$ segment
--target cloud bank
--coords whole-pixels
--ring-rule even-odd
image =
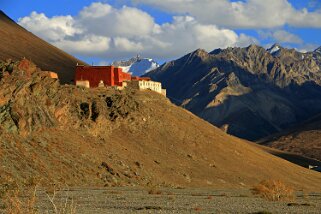
[[[321,10],[310,12],[305,8],[299,10],[294,8],[287,0],[248,0],[244,1],[214,0],[133,0],[131,1],[135,4],[144,4],[154,6],[163,10],[177,14],[187,14],[194,17],[202,23],[216,25],[231,28],[250,28],[254,29],[261,28],[270,28],[281,27],[287,25],[297,27],[304,27],[321,28]]]
[[[237,46],[246,46],[252,43],[257,43],[261,40],[269,40],[269,42],[285,43],[308,48],[310,44],[305,44],[303,40],[296,35],[286,31],[286,26],[297,28],[321,28],[321,10],[308,11],[308,9],[296,9],[286,0],[247,0],[241,1],[215,0],[126,0],[131,6],[124,6],[118,9],[107,3],[96,2],[84,8],[75,16],[60,16],[48,17],[43,13],[32,12],[29,16],[20,18],[18,23],[30,31],[69,53],[82,57],[91,57],[111,60],[128,58],[137,54],[163,60],[175,58],[199,48],[209,51],[218,48],[223,48]],[[147,5],[171,13],[172,21],[159,25],[150,14],[138,8],[141,5]],[[257,32],[258,39],[242,33],[242,29],[249,29],[253,32]]]
[[[167,59],[180,56],[198,48],[202,48],[210,51],[216,48],[225,48],[231,46],[246,46],[254,42],[258,42],[255,39],[244,34],[238,34],[234,31],[226,28],[219,27],[215,24],[201,23],[192,16],[174,16],[172,22],[162,24],[162,25],[157,24],[152,16],[145,12],[137,8],[124,6],[118,9],[108,4],[104,3],[96,2],[82,9],[77,16],[57,16],[49,18],[45,14],[41,13],[33,12],[27,17],[20,18],[18,23],[22,26],[56,46],[72,54],[88,57],[96,57],[104,59],[109,58],[115,59],[130,57],[138,53],[147,56],[160,59]]]

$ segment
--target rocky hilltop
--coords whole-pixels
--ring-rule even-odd
[[[53,46],[43,40],[26,30],[16,23],[0,10],[0,60],[5,60],[9,59],[16,60],[20,60],[24,58],[31,60],[37,64],[42,70],[48,71],[52,71],[57,72],[62,83],[69,83],[73,81],[74,77],[75,68],[77,63],[82,64],[87,64]]]
[[[18,183],[24,183],[37,179],[43,185],[58,183],[70,186],[134,186],[201,187],[226,188],[230,187],[248,188],[265,179],[281,179],[298,189],[303,188],[319,192],[321,185],[321,174],[305,169],[273,156],[263,150],[235,137],[230,136],[189,112],[170,103],[168,99],[151,91],[136,91],[132,90],[116,91],[112,89],[89,89],[68,85],[60,85],[59,80],[51,77],[48,72],[42,71],[29,61],[25,60],[19,62],[1,63],[0,92],[0,180],[2,184],[9,180],[14,180]]]
[[[301,53],[293,49],[287,49],[276,44],[267,50],[255,44],[245,48],[236,48],[218,49],[209,53],[200,49],[181,58],[167,63],[147,74],[153,79],[162,83],[166,89],[171,100],[176,103],[224,130],[228,133],[239,137],[251,140],[257,140],[268,135],[279,132],[287,128],[300,123],[310,117],[321,112],[321,57],[320,48],[312,52]]]

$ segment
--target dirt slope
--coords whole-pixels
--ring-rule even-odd
[[[153,92],[125,91],[120,92],[106,89],[85,89],[72,86],[60,85],[58,81],[47,77],[45,72],[41,72],[26,61],[14,64],[13,72],[4,72],[0,85],[0,174],[2,180],[13,179],[22,184],[34,178],[41,179],[43,184],[58,183],[66,183],[71,186],[135,185],[159,185],[172,187],[185,186],[191,187],[240,188],[248,188],[264,179],[281,179],[298,189],[303,188],[315,191],[321,191],[321,174],[300,167],[278,158],[237,138],[228,135],[187,111],[174,105],[166,98]]]
[[[10,58],[14,60],[19,60],[24,57],[31,60],[37,64],[43,70],[47,70],[57,72],[60,78],[62,83],[69,83],[74,77],[74,73],[75,67],[77,63],[83,64],[85,63],[55,47],[44,41],[26,30],[17,24],[3,13],[4,12],[0,11],[0,60],[5,60]]]

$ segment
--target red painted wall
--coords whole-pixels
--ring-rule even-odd
[[[112,66],[78,66],[76,67],[75,78],[75,82],[78,80],[88,80],[91,88],[98,87],[99,82],[102,80],[106,86],[122,86],[122,82],[126,80],[131,80],[131,75],[127,73],[122,72],[122,68],[116,68]]]
[[[127,80],[130,81],[131,79],[131,75],[127,73],[122,72],[122,68],[114,68],[115,80],[115,85],[122,86],[122,82]]]
[[[99,82],[102,80],[104,81],[105,85],[114,86],[114,73],[113,71],[114,67],[112,66],[77,66],[76,68],[76,72],[75,81],[80,80],[87,80],[90,82],[90,86],[91,88],[96,87],[98,87]]]

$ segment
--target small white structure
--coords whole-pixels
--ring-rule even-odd
[[[129,87],[134,88],[140,90],[151,90],[161,94],[165,96],[166,96],[166,90],[164,89],[162,89],[162,84],[160,82],[156,82],[149,80],[131,80],[133,81],[128,81],[127,83]]]
[[[149,90],[155,91],[159,93],[161,93],[162,87],[161,83],[152,81],[148,81],[142,80],[141,81],[137,81],[139,86],[139,89],[142,90],[151,89]]]
[[[100,80],[99,84],[98,85],[99,88],[101,88],[105,87],[105,85],[103,81],[104,80]]]
[[[76,86],[85,87],[86,88],[90,88],[90,84],[88,80],[77,80],[76,82]]]

